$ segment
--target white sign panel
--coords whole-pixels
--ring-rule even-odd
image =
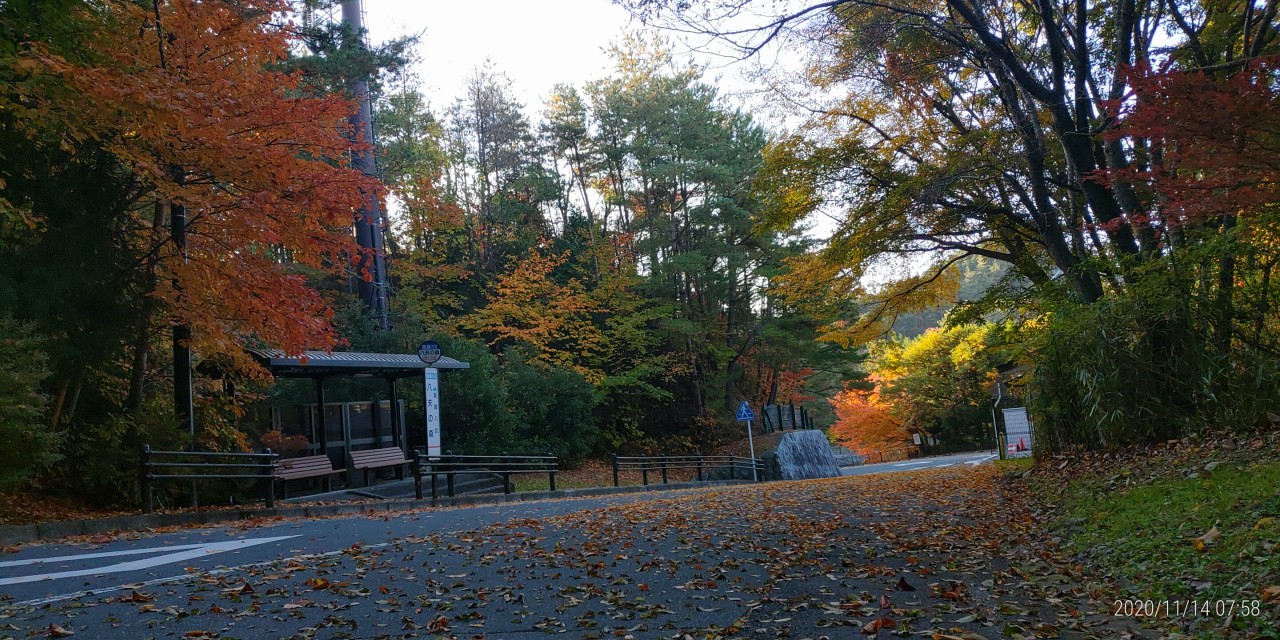
[[[1025,408],[1007,408],[1002,411],[1004,419],[1007,451],[1009,455],[1015,457],[1032,455],[1032,437],[1031,426]]]
[[[439,374],[437,369],[431,368],[425,368],[424,374],[425,412],[427,439],[427,456],[439,456],[441,451],[440,405],[439,396]]]

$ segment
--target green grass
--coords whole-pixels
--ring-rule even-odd
[[[524,475],[513,475],[513,482],[517,492],[541,490],[549,490],[549,478],[544,474],[532,474]],[[560,475],[557,478],[557,489],[573,489],[603,486],[591,481]]]
[[[1006,476],[1012,475],[1029,469],[1034,466],[1034,459],[1030,457],[1021,457],[1023,458],[998,459],[993,461],[996,467]]]
[[[1263,589],[1280,583],[1280,557],[1275,552],[1280,540],[1280,461],[1237,468],[1225,464],[1198,477],[1158,480],[1146,485],[1107,489],[1117,478],[1077,480],[1058,490],[1047,487],[1065,507],[1066,515],[1057,525],[1069,552],[1083,552],[1098,567],[1129,582],[1134,593],[1116,596],[1161,600],[1258,600]],[[1234,628],[1262,633],[1259,637],[1277,637],[1276,619],[1280,617],[1280,603],[1264,603],[1261,608],[1271,620],[1256,628],[1257,620],[1235,620]],[[1221,535],[1201,551],[1193,541],[1216,526]]]

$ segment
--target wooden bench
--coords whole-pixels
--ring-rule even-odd
[[[325,492],[332,491],[332,475],[342,473],[345,469],[335,469],[328,455],[315,455],[302,457],[277,460],[274,467],[273,474],[274,479],[281,482],[284,497],[287,497],[287,481],[319,477],[325,477]]]
[[[387,448],[371,449],[351,452],[350,457],[353,469],[364,470],[365,486],[369,486],[369,470],[391,467],[401,467],[412,463],[405,456],[403,451],[398,447],[389,447]]]

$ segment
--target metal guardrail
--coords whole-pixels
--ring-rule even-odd
[[[458,455],[448,452],[442,456],[430,456],[416,449],[413,453],[413,466],[415,497],[420,500],[424,498],[423,477],[429,475],[432,500],[439,498],[438,476],[445,476],[448,497],[455,497],[455,478],[458,473],[473,472],[488,472],[502,476],[504,493],[511,493],[513,485],[510,480],[511,474],[532,473],[548,473],[550,491],[556,491],[556,474],[558,470],[558,458],[550,454],[539,456],[481,455]]]
[[[736,479],[739,467],[745,469],[747,478],[759,481],[763,476],[763,460],[758,458],[750,458],[735,456],[638,456],[625,457],[614,454],[612,458],[614,487],[620,487],[620,471],[640,471],[642,476],[642,484],[649,485],[649,472],[657,472],[661,474],[662,484],[668,484],[669,472],[675,470],[694,470],[698,481],[704,481],[704,472],[714,468],[729,467],[731,476]]]
[[[793,403],[786,405],[773,404],[762,407],[761,418],[765,433],[772,433],[776,431],[784,431],[789,427],[793,429],[815,429],[813,420],[807,408],[795,406]]]
[[[219,479],[246,480],[258,480],[265,483],[266,508],[275,507],[274,464],[279,456],[268,449],[263,453],[233,453],[190,451],[156,451],[144,445],[141,456],[141,494],[143,508],[147,514],[154,511],[153,484],[158,481],[183,480],[193,481]]]

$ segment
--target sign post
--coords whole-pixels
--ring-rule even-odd
[[[756,416],[745,399],[739,407],[736,416],[736,421],[747,421],[747,430],[751,459],[753,481],[759,481],[757,467],[755,461],[755,456],[752,429],[752,422]]]
[[[427,457],[438,457],[441,453],[440,407],[439,400],[439,374],[438,369],[429,367],[424,369],[424,403],[427,449]],[[438,361],[442,354],[440,346],[435,341],[425,341],[419,345],[418,356],[424,363],[430,365]]]

